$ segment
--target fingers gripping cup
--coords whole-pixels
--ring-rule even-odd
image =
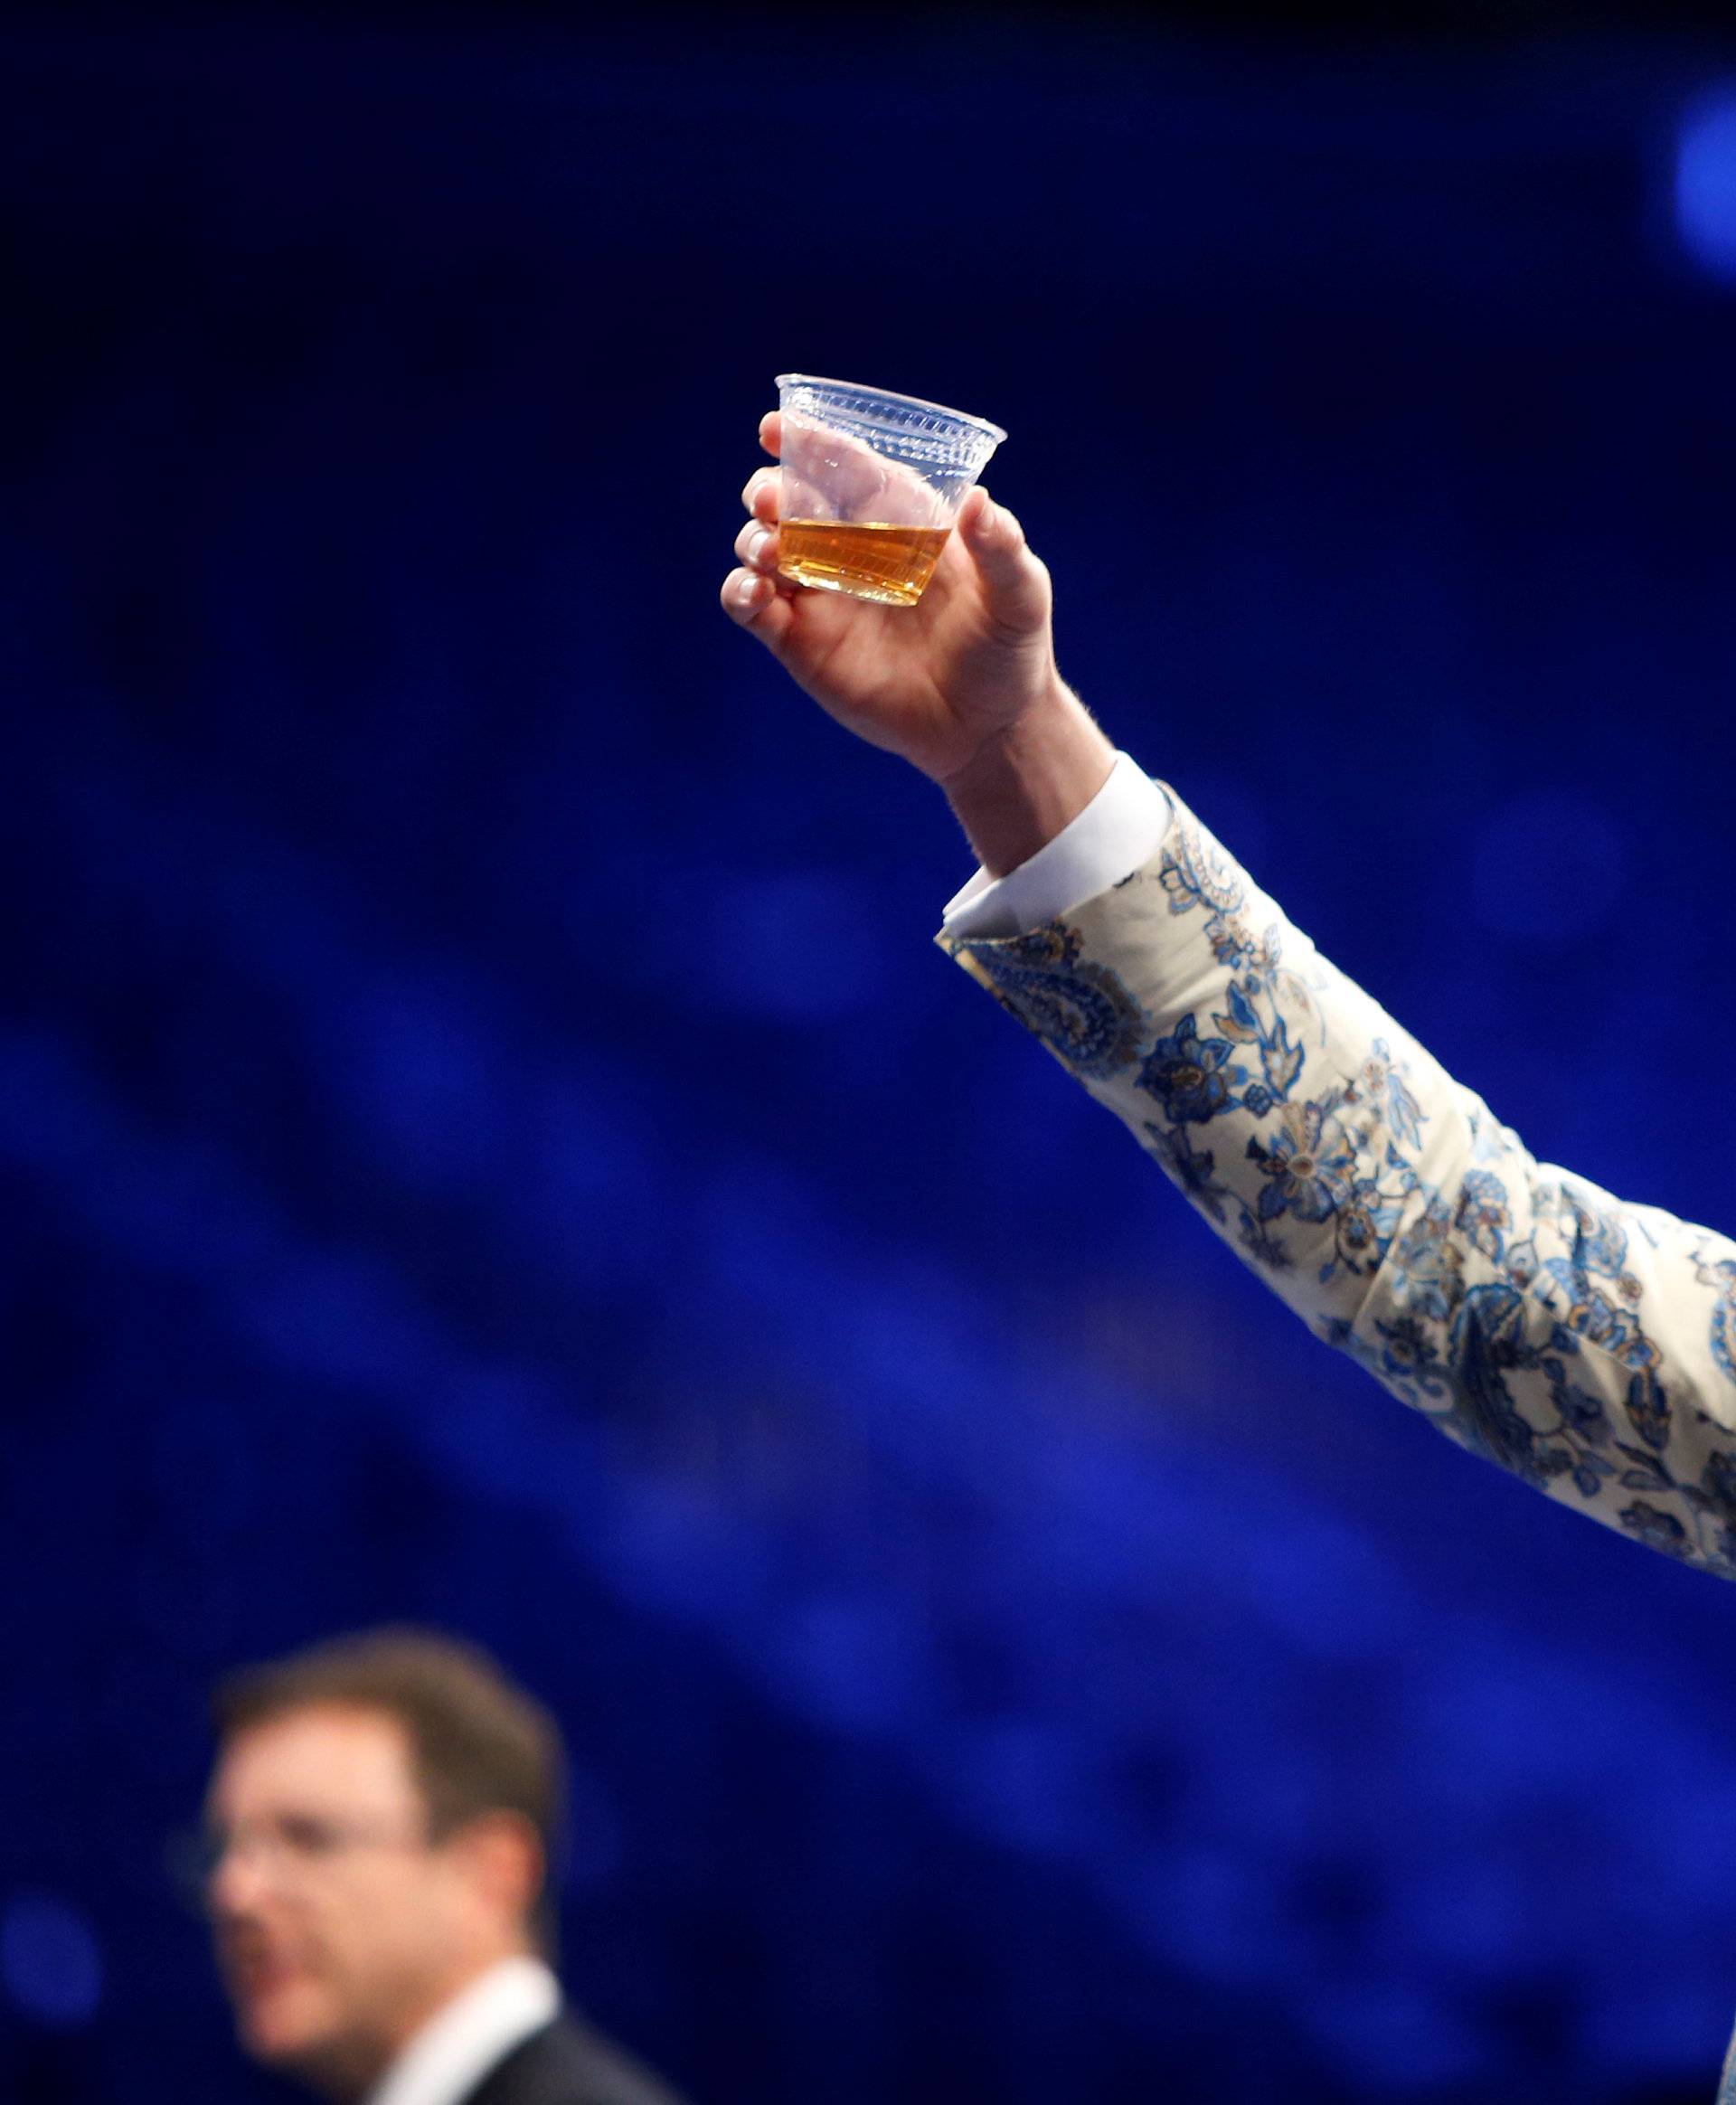
[[[779,571],[804,585],[893,606],[914,606],[929,581],[963,501],[1006,432],[990,422],[917,399],[799,373],[778,376],[782,418]]]

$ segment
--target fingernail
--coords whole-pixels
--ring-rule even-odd
[[[748,576],[739,585],[735,595],[738,603],[744,608],[751,605],[757,597],[760,581],[757,577]]]
[[[750,562],[755,563],[759,562],[770,539],[769,529],[760,527],[750,538],[748,553]]]

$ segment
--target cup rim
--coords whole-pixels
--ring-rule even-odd
[[[997,446],[1007,441],[1007,431],[990,420],[923,398],[919,398],[881,387],[798,373],[775,375],[775,383],[781,392],[786,386],[800,384],[836,390],[938,413],[991,436]]]

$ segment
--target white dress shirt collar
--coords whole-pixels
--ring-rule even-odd
[[[524,1955],[502,1960],[473,1981],[433,2016],[400,2053],[365,2101],[365,2105],[458,2105],[514,2048],[549,2023],[560,2010],[561,1996],[553,1974],[539,1960]]]

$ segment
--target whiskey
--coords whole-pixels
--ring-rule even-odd
[[[915,605],[930,577],[951,529],[826,520],[786,519],[780,524],[778,571],[802,584],[891,605]]]

